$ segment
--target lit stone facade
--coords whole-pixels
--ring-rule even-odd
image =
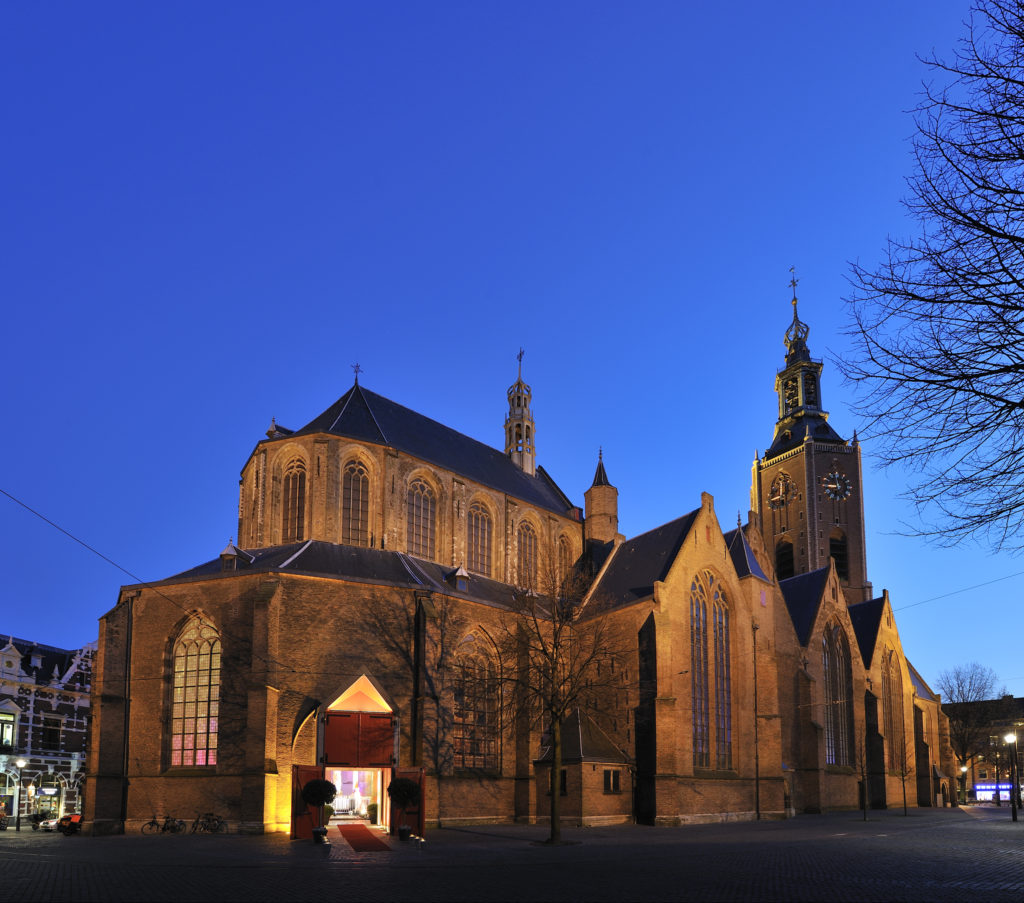
[[[81,795],[86,755],[93,665],[97,644],[89,644],[77,650],[67,650],[9,637],[0,650],[0,798],[12,819],[20,812],[23,827],[34,819],[81,812]],[[17,764],[20,759],[26,763],[20,770]]]
[[[209,562],[153,585],[123,587],[116,606],[101,619],[86,816],[92,831],[129,830],[156,811],[184,817],[214,809],[243,831],[302,831],[295,788],[319,772],[338,784],[342,810],[358,814],[394,773],[422,776],[426,825],[546,819],[550,754],[546,732],[508,714],[496,675],[520,664],[500,658],[495,639],[514,625],[513,601],[576,572],[585,575],[584,619],[601,619],[625,651],[624,689],[569,720],[563,732],[564,819],[592,825],[631,820],[660,824],[769,817],[859,805],[892,806],[908,780],[911,804],[941,805],[952,765],[939,703],[904,657],[887,596],[872,599],[866,570],[859,448],[832,431],[821,405],[821,364],[811,360],[794,303],[774,446],[756,461],[748,523],[724,528],[707,493],[690,513],[632,538],[618,533],[618,496],[601,459],[581,511],[538,464],[530,388],[519,378],[508,391],[501,452],[356,385],[312,422],[294,432],[275,423],[246,460],[240,481],[239,540]]]

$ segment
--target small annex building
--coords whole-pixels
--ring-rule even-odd
[[[238,535],[218,556],[163,581],[122,587],[115,606],[101,618],[86,801],[87,830],[130,831],[156,812],[217,811],[243,832],[301,832],[304,812],[296,791],[311,776],[323,775],[337,786],[336,811],[389,819],[385,788],[396,773],[422,782],[422,820],[429,825],[544,820],[552,755],[544,725],[508,716],[497,639],[518,618],[516,598],[573,575],[584,576],[583,619],[604,619],[627,645],[623,689],[562,723],[563,819],[590,825],[631,820],[655,824],[770,817],[840,808],[894,806],[909,779],[917,806],[950,800],[948,730],[938,701],[906,660],[886,592],[876,598],[867,577],[859,443],[839,437],[821,405],[821,362],[811,359],[794,300],[785,367],[775,376],[780,405],[771,444],[754,462],[748,522],[722,526],[707,492],[675,520],[628,539],[618,532],[618,494],[600,457],[581,509],[538,463],[531,390],[520,373],[507,393],[502,449],[486,445],[356,384],[310,423],[294,431],[274,423],[241,468]]]

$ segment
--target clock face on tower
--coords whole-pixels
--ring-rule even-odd
[[[769,492],[768,499],[768,503],[771,508],[778,509],[783,507],[796,496],[796,487],[787,474],[780,474],[772,483]]]
[[[849,478],[844,474],[838,471],[831,471],[823,477],[823,486],[825,494],[829,499],[836,500],[845,500],[851,495],[852,487]]]

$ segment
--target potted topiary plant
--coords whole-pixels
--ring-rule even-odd
[[[367,804],[367,817],[372,825],[376,825],[378,822],[378,803],[372,802]]]
[[[301,792],[302,799],[308,805],[316,807],[319,815],[319,824],[313,828],[313,837],[315,843],[330,843],[326,838],[327,830],[324,819],[324,807],[332,802],[336,795],[336,788],[332,782],[322,779],[313,779],[306,783]]]
[[[420,788],[419,783],[408,778],[399,777],[392,780],[387,789],[392,802],[401,812],[404,819],[408,807],[418,804],[420,799]],[[400,841],[407,841],[411,835],[411,827],[401,822],[396,830]]]

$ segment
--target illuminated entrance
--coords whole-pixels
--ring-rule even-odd
[[[391,707],[367,675],[362,675],[355,682],[327,707],[322,730],[322,757],[325,778],[334,784],[337,792],[334,807],[336,816],[347,819],[369,819],[376,811],[376,823],[387,826],[391,819],[385,790],[390,781],[395,752],[395,722]]]
[[[337,792],[333,805],[336,817],[352,819],[369,819],[372,813],[377,812],[378,819],[384,808],[382,773],[391,769],[352,770],[327,767],[325,771],[326,779],[334,784]]]

